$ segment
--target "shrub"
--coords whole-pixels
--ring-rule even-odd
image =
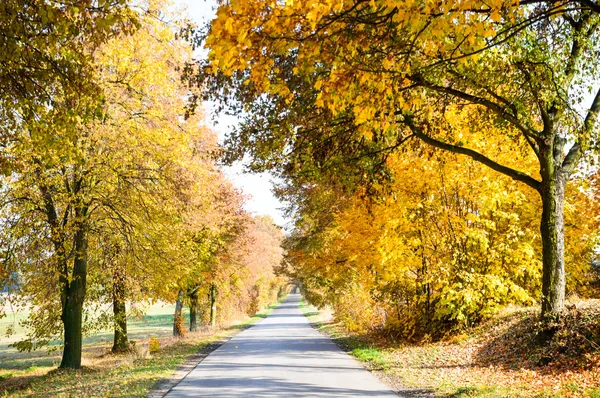
[[[160,348],[160,343],[158,339],[154,337],[151,337],[149,340],[149,348],[150,354],[157,353]]]
[[[187,329],[185,325],[185,321],[183,317],[181,315],[177,314],[176,313],[174,321],[177,334],[178,336],[183,337],[187,334]]]

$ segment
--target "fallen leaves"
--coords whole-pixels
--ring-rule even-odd
[[[555,333],[545,344],[540,344],[537,339],[539,313],[533,309],[518,309],[460,335],[450,336],[445,340],[433,343],[394,345],[379,336],[362,336],[350,335],[338,324],[330,324],[327,329],[337,335],[345,342],[350,342],[350,348],[354,350],[364,347],[376,347],[377,356],[386,363],[384,379],[388,382],[403,388],[433,389],[438,393],[461,397],[542,397],[587,398],[600,396],[600,352],[596,347],[600,338],[600,300],[589,300],[578,304],[578,308],[568,310]]]

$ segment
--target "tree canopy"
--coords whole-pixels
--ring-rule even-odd
[[[596,150],[600,104],[600,88],[594,72],[598,66],[600,6],[594,1],[444,1],[436,3],[407,1],[337,1],[319,2],[230,2],[221,5],[206,40],[211,59],[196,77],[235,112],[244,111],[245,121],[230,138],[231,158],[252,154],[254,168],[274,168],[296,185],[319,183],[343,184],[347,190],[366,185],[371,197],[394,180],[389,167],[389,156],[408,144],[417,146],[424,144],[468,157],[538,192],[541,200],[540,223],[543,271],[540,301],[544,318],[558,316],[564,307],[565,281],[564,254],[564,188],[574,172],[588,172]],[[509,165],[506,155],[524,160]],[[492,145],[502,136],[502,146]]]
[[[201,112],[186,117],[187,98],[194,94],[180,78],[184,66],[192,60],[192,47],[181,34],[188,27],[174,12],[153,2],[81,2],[65,4],[58,2],[6,2],[1,43],[7,50],[0,75],[8,81],[2,88],[0,109],[7,115],[0,139],[0,160],[4,173],[0,190],[0,284],[8,288],[12,302],[33,311],[22,323],[29,331],[25,339],[14,344],[21,350],[33,350],[61,338],[64,344],[61,368],[80,368],[83,336],[110,326],[115,330],[113,352],[128,351],[127,320],[133,306],[159,300],[174,302],[185,292],[195,297],[195,307],[198,311],[198,292],[211,288],[232,310],[212,320],[221,322],[262,307],[275,298],[285,282],[270,271],[281,258],[281,254],[256,265],[247,255],[253,238],[268,252],[281,243],[281,232],[267,220],[256,220],[243,209],[245,198],[226,179],[217,163],[219,151],[215,133],[206,127]],[[267,228],[267,234],[257,234],[256,229]]]

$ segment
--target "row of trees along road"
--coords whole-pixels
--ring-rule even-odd
[[[282,254],[277,251],[282,233],[267,219],[255,219],[242,210],[244,198],[227,182],[215,163],[218,150],[215,134],[201,126],[202,114],[186,115],[186,98],[191,92],[181,83],[180,71],[192,58],[192,46],[179,36],[185,27],[158,2],[95,1],[61,2],[30,0],[10,0],[0,4],[0,87],[0,110],[3,119],[0,134],[0,167],[3,173],[0,188],[0,285],[8,284],[11,302],[31,310],[23,324],[29,332],[24,340],[14,344],[21,350],[36,349],[58,338],[65,340],[61,368],[80,368],[83,335],[111,325],[115,331],[113,351],[127,350],[127,303],[159,299],[174,303],[180,291],[195,296],[208,285],[213,297],[229,298],[220,305],[212,299],[212,308],[225,308],[222,321],[264,305],[282,285],[271,270]],[[249,245],[267,243],[273,256],[259,266],[248,260]],[[236,293],[244,297],[234,310],[227,309]],[[213,310],[213,324],[218,320]]]
[[[231,160],[252,154],[254,170],[273,169],[289,183],[282,190],[298,208],[314,206],[302,191],[317,186],[331,186],[338,197],[355,193],[376,200],[387,193],[395,176],[390,167],[390,156],[405,156],[412,149],[427,157],[427,146],[461,155],[444,159],[449,162],[463,162],[467,157],[521,184],[522,192],[541,205],[538,212],[541,247],[541,294],[535,297],[540,304],[544,320],[558,317],[563,309],[566,289],[565,258],[565,193],[572,177],[587,177],[595,168],[598,138],[598,114],[600,110],[600,85],[598,81],[600,4],[592,0],[548,1],[544,0],[482,1],[477,0],[425,2],[384,0],[289,1],[266,4],[260,1],[232,1],[221,5],[205,39],[211,57],[190,80],[210,87],[209,96],[223,100],[223,107],[246,116],[243,124],[229,139]],[[303,232],[307,237],[319,232],[324,225],[317,223]],[[324,191],[319,198],[323,200],[333,195]]]

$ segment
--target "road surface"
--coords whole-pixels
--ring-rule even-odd
[[[194,397],[387,397],[398,397],[393,391],[360,365],[356,360],[341,350],[328,338],[311,327],[307,319],[299,309],[300,294],[292,294],[267,317],[252,327],[242,332],[213,352],[200,363],[177,385],[165,396],[169,398]]]

